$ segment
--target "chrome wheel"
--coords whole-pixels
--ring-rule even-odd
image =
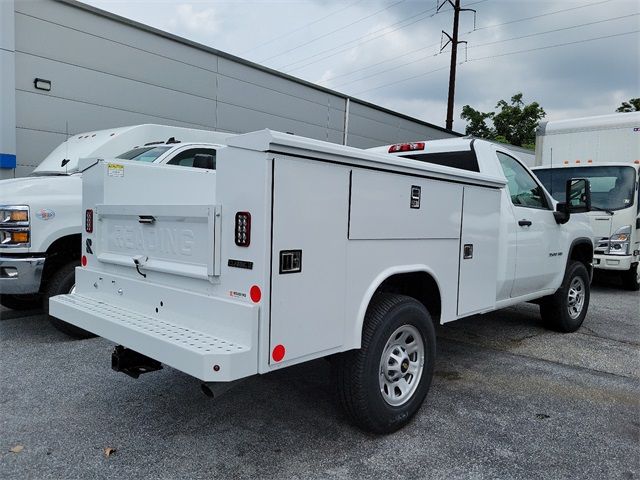
[[[387,341],[380,361],[379,378],[380,391],[386,403],[392,406],[400,406],[410,400],[418,386],[424,369],[425,343],[419,331],[413,325],[403,325],[394,331]]]
[[[571,282],[568,292],[567,305],[568,313],[571,319],[575,319],[579,317],[583,310],[585,299],[585,283],[581,277],[574,277]]]

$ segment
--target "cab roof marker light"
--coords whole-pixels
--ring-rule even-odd
[[[425,142],[411,142],[413,143],[408,143],[396,144],[389,147],[388,153],[393,153],[410,151],[425,150]]]

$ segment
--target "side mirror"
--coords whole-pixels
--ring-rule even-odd
[[[553,216],[558,224],[563,224],[569,221],[571,213],[583,213],[591,210],[591,193],[589,180],[585,179],[572,179],[567,181],[566,185],[565,202],[558,203]]]
[[[586,179],[577,178],[568,180],[566,184],[566,205],[567,213],[583,213],[591,211],[591,197],[590,182]]]

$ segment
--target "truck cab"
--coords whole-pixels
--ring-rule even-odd
[[[15,309],[48,308],[48,297],[69,291],[74,287],[73,270],[80,262],[82,173],[80,169],[80,159],[86,157],[110,158],[115,157],[156,164],[193,166],[196,156],[215,169],[215,157],[230,134],[160,125],[136,125],[73,135],[48,155],[29,177],[0,181],[0,299],[3,306]],[[52,318],[53,324],[69,333],[83,336],[84,332],[69,328]]]
[[[468,171],[497,176],[505,179],[507,183],[501,193],[500,212],[500,223],[501,255],[497,258],[499,271],[496,295],[497,304],[507,305],[515,298],[543,295],[556,290],[562,279],[565,264],[573,258],[580,258],[591,275],[593,250],[591,229],[586,214],[575,215],[569,223],[559,223],[557,208],[559,202],[552,197],[528,167],[507,146],[476,140],[464,140],[473,146],[463,153],[454,151],[438,151],[433,145],[455,144],[461,140],[423,141],[383,146],[369,149],[378,153],[386,153],[401,158],[407,158]],[[562,186],[562,195],[566,195],[566,179]]]

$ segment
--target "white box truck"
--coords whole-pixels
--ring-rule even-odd
[[[560,200],[564,194],[564,185],[569,178],[578,177],[590,179],[592,193],[593,211],[588,214],[594,233],[595,256],[593,265],[597,270],[619,274],[626,288],[635,291],[640,290],[640,203],[639,199],[640,143],[640,111],[549,122],[539,125],[536,141],[536,167],[534,172],[553,196]]]
[[[191,167],[197,154],[200,160],[213,164],[216,153],[231,134],[194,129],[150,124],[144,124],[83,133],[72,136],[48,155],[29,177],[0,181],[0,302],[3,306],[14,309],[48,308],[49,296],[69,292],[74,287],[74,270],[80,261],[82,190],[81,173],[78,167],[79,159],[87,156],[107,158],[115,157],[159,164],[174,164]],[[81,337],[88,334],[51,317],[52,324],[68,334]]]
[[[389,146],[382,154],[265,130],[231,138],[218,155],[216,171],[157,166],[114,160],[99,160],[83,174],[83,254],[74,293],[51,298],[50,314],[117,343],[111,359],[113,368],[135,377],[166,364],[201,380],[207,392],[228,387],[232,381],[331,355],[343,405],[356,424],[371,432],[391,432],[403,426],[419,409],[430,387],[435,355],[434,322],[443,323],[527,301],[539,302],[542,316],[551,328],[570,333],[580,327],[587,313],[593,248],[591,228],[582,212],[589,209],[588,181],[570,181],[568,203],[557,206],[531,173],[504,147],[466,138]]]

